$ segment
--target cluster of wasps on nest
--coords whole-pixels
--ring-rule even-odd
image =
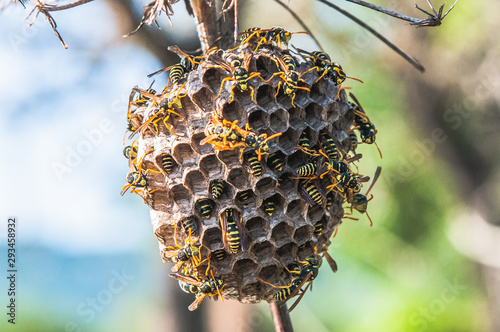
[[[159,136],[161,125],[165,128],[163,132],[175,140],[184,133],[176,130],[173,119],[182,119],[183,98],[188,94],[186,87],[190,74],[201,66],[224,74],[213,101],[227,97],[230,105],[240,95],[248,97],[256,104],[256,90],[253,85],[257,79],[276,88],[274,96],[283,95],[295,109],[297,91],[310,91],[303,77],[311,71],[318,76],[313,84],[323,80],[330,80],[338,88],[331,98],[338,99],[344,82],[348,77],[339,64],[332,61],[329,55],[321,51],[309,52],[289,45],[292,34],[301,32],[289,32],[279,27],[268,29],[252,28],[240,33],[242,40],[237,47],[227,50],[213,48],[198,56],[190,55],[174,46],[168,48],[182,57],[181,63],[153,72],[150,76],[169,71],[168,83],[159,94],[151,87],[147,90],[132,88],[127,115],[128,127],[125,134],[131,141],[137,135]],[[367,213],[367,204],[373,196],[367,198],[382,169],[377,167],[374,178],[365,194],[361,193],[363,185],[371,179],[360,174],[356,163],[363,157],[355,152],[360,143],[374,144],[377,131],[355,96],[351,93],[351,111],[354,116],[350,127],[346,132],[349,138],[349,151],[345,150],[334,134],[325,129],[320,130],[317,139],[312,140],[307,130],[303,131],[294,149],[303,153],[305,162],[294,169],[295,174],[288,179],[297,183],[300,196],[307,204],[329,210],[335,199],[341,198],[353,215],[353,210],[367,214],[371,226],[372,222]],[[207,296],[214,299],[222,298],[226,284],[211,264],[248,250],[248,242],[242,214],[238,209],[229,207],[224,209],[218,216],[224,248],[212,251],[201,243],[198,225],[192,217],[186,217],[176,221],[173,236],[174,245],[163,248],[162,255],[165,260],[175,262],[171,276],[179,281],[180,289],[197,297],[188,310],[195,310]],[[262,164],[266,158],[268,167],[278,174],[283,171],[284,161],[278,152],[271,153],[270,145],[277,141],[284,132],[260,133],[248,124],[244,125],[226,118],[217,109],[206,115],[204,137],[200,142],[200,146],[209,146],[218,151],[234,150],[238,152],[241,163],[252,177],[258,178],[262,176]],[[289,310],[296,306],[318,274],[323,258],[327,260],[332,270],[337,272],[337,264],[327,252],[329,241],[322,248],[314,247],[314,254],[302,260],[298,258],[286,265],[280,260],[290,282],[286,285],[275,285],[259,277],[255,277],[255,281],[273,289],[271,300],[287,302],[290,298],[299,297]],[[146,150],[140,158],[137,139],[123,149],[129,164],[129,172],[126,177],[127,184],[122,189],[122,196],[128,189],[139,195],[152,209],[154,201],[152,193],[166,190],[160,187],[152,188],[148,179],[150,173],[164,173],[167,177],[176,171],[177,164],[172,154],[163,153],[155,158],[153,167],[146,167],[144,161],[146,156],[153,152],[153,148]],[[223,194],[227,184],[223,179],[212,179],[206,189],[208,198],[201,198],[196,203],[196,211],[207,219],[212,217],[218,201]],[[275,68],[272,72],[251,71],[250,63],[257,56],[266,57]],[[263,200],[262,209],[267,215],[272,216],[280,202],[272,197]],[[314,235],[317,239],[324,232],[322,220],[314,224]],[[241,192],[237,199],[244,202],[250,198],[250,192]],[[281,185],[282,176],[278,178],[277,186]],[[178,231],[177,225],[182,225],[183,231]],[[146,108],[145,112],[137,112],[141,108]]]

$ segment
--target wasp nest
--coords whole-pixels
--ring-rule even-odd
[[[133,89],[128,114],[129,130],[138,137],[125,151],[130,169],[124,191],[130,188],[150,206],[153,227],[158,240],[163,261],[176,263],[173,274],[184,291],[197,294],[191,309],[195,309],[205,296],[220,296],[245,303],[284,300],[298,292],[306,278],[311,281],[315,278],[331,237],[341,222],[344,202],[362,212],[363,201],[358,196],[363,180],[359,174],[353,171],[357,138],[354,129],[358,130],[363,140],[368,141],[375,133],[367,118],[361,108],[349,102],[341,84],[346,77],[339,65],[332,62],[325,53],[284,50],[288,36],[271,29],[253,32],[236,50],[213,49],[199,57],[189,56],[176,48],[170,48],[184,57],[182,62],[170,68],[170,85],[158,94],[153,90]],[[278,289],[272,286],[288,286]]]

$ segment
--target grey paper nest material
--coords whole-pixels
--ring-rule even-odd
[[[298,84],[311,90],[297,89],[293,107],[290,96],[284,94],[282,90],[276,95],[276,90],[281,79],[277,75],[269,82],[264,82],[279,70],[272,58],[272,47],[252,54],[248,72],[260,72],[262,76],[251,79],[248,84],[255,89],[256,104],[252,101],[250,92],[234,89],[235,99],[231,104],[231,88],[235,82],[226,82],[220,96],[216,100],[223,78],[232,75],[222,68],[214,68],[209,57],[177,84],[183,88],[176,93],[187,96],[181,98],[182,108],[175,109],[181,116],[171,115],[166,123],[171,127],[177,138],[159,120],[157,136],[155,130],[145,130],[138,141],[138,157],[143,156],[148,151],[155,149],[145,156],[143,169],[157,169],[161,167],[163,154],[171,155],[175,163],[170,173],[147,173],[150,196],[147,200],[150,206],[152,223],[162,252],[175,245],[173,236],[176,231],[179,245],[183,246],[187,236],[181,223],[184,218],[192,218],[197,226],[194,236],[199,237],[202,245],[202,264],[196,268],[198,276],[205,279],[208,262],[214,275],[223,279],[225,284],[221,292],[224,299],[235,299],[244,303],[255,303],[263,300],[272,301],[277,289],[258,280],[258,278],[275,285],[289,285],[291,278],[284,266],[296,261],[316,256],[324,250],[343,215],[342,203],[344,198],[333,192],[328,194],[331,206],[327,210],[325,198],[322,205],[311,205],[306,202],[300,192],[296,169],[307,163],[311,156],[298,148],[300,136],[305,130],[313,147],[317,145],[320,131],[326,130],[340,142],[345,152],[351,149],[348,132],[353,122],[354,115],[344,90],[338,91],[339,87],[329,79],[324,78],[316,82],[319,76],[315,69],[302,76],[305,82]],[[249,173],[240,157],[240,149],[218,151],[210,144],[199,144],[205,137],[205,131],[213,116],[232,122],[238,120],[237,125],[242,129],[248,124],[252,131],[258,134],[266,133],[270,136],[277,133],[283,134],[269,141],[270,153],[262,157],[262,176],[257,177]],[[224,249],[220,217],[228,207],[242,215],[242,223],[248,242],[248,250],[239,250],[235,255],[228,251],[222,260],[215,259],[216,252]],[[220,198],[214,199],[211,194],[210,185],[213,180],[222,180],[224,192]],[[213,210],[209,219],[202,215],[198,203],[200,199],[208,199]],[[274,152],[282,160],[283,170],[275,171],[268,157]],[[148,113],[158,106],[142,106],[133,113],[148,118]],[[264,201],[270,199],[275,203],[275,212],[270,216],[265,212]],[[304,72],[312,66],[302,61],[297,67],[297,72]],[[314,235],[315,227],[320,222],[323,228],[320,236]],[[325,188],[331,183],[326,176],[321,183]],[[247,200],[240,199],[248,194]],[[164,261],[171,260],[163,255]]]

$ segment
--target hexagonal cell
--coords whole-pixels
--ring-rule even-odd
[[[313,224],[318,220],[319,220],[323,217],[324,213],[324,210],[322,206],[316,205],[315,206],[309,207],[308,210],[307,215],[308,221],[312,224]]]
[[[242,280],[242,284],[246,285],[251,283],[255,283],[256,281],[256,277],[257,277],[260,266],[252,260],[250,259],[241,259],[243,260],[238,260],[233,266],[233,271],[238,274],[241,278]],[[237,272],[239,271],[245,271],[245,273]]]
[[[294,172],[300,167],[309,163],[310,158],[311,156],[301,150],[297,150],[297,151],[288,157],[288,165],[292,168]],[[293,177],[298,177],[299,175],[294,173]]]
[[[312,227],[309,225],[305,225],[295,230],[294,239],[297,243],[303,243],[311,239],[312,236],[314,231],[314,227]]]
[[[326,120],[328,123],[332,123],[338,120],[339,118],[339,107],[337,102],[333,102],[333,103],[328,104],[326,110]]]
[[[245,226],[247,233],[253,242],[264,241],[266,240],[269,232],[269,227],[267,221],[260,217],[255,217],[246,221]]]
[[[292,108],[288,111],[289,115],[289,125],[293,128],[298,131],[303,130],[305,125],[305,112],[302,108],[297,107],[293,108]]]
[[[275,249],[273,245],[270,242],[266,241],[265,242],[257,243],[252,247],[252,252],[256,257],[259,264],[264,265],[269,265],[275,263],[275,259],[273,257]]]
[[[283,246],[283,245],[291,242],[291,237],[290,237],[294,230],[291,226],[284,222],[282,222],[274,226],[272,230],[272,234],[271,238],[277,246]]]
[[[229,173],[229,174],[227,178],[228,183],[232,184],[235,188],[240,189],[247,189],[250,184],[248,177],[249,175],[241,168],[233,168]]]
[[[287,266],[291,263],[296,261],[297,246],[298,245],[292,242],[293,243],[288,243],[282,246],[277,249],[276,253],[279,257],[285,266]]]
[[[267,84],[262,84],[258,89],[256,99],[259,106],[260,106],[267,111],[271,110],[275,105],[276,101],[274,97],[275,93],[275,91],[271,85]]]
[[[189,212],[191,209],[191,199],[192,193],[185,187],[181,184],[177,184],[172,187],[169,192],[170,195],[181,211],[185,212]]]
[[[216,155],[215,154],[212,154],[204,156],[200,159],[199,165],[199,168],[201,172],[205,174],[208,178],[222,177],[224,172],[224,167],[220,162]]]
[[[236,194],[236,198],[235,202],[238,207],[238,208],[243,209],[247,206],[250,205],[254,205],[256,199],[255,195],[252,190],[246,190],[240,192]]]
[[[269,122],[269,115],[263,112],[263,111],[259,109],[255,109],[251,111],[250,111],[248,115],[248,123],[252,131],[257,132],[259,129],[267,127]]]
[[[268,168],[272,170],[274,172],[278,172],[282,171],[283,166],[285,163],[285,153],[284,155],[281,151],[277,151],[270,154],[269,155],[266,163]]]
[[[214,107],[214,104],[212,100],[213,96],[213,94],[211,90],[206,87],[202,87],[201,89],[192,95],[192,99],[193,103],[197,106],[204,112],[209,112],[213,111]]]
[[[270,195],[270,194],[275,192],[276,185],[276,181],[271,177],[267,176],[265,176],[258,180],[258,181],[255,186],[255,193],[260,196],[263,197]]]
[[[291,128],[290,128],[280,136],[278,138],[279,145],[280,145],[283,152],[288,155],[292,153],[298,145],[298,144],[300,133]]]
[[[316,243],[312,240],[306,242],[299,247],[298,246],[297,255],[298,259],[302,261],[308,258],[317,256],[316,255],[316,249],[315,251]]]
[[[297,200],[290,201],[287,206],[285,214],[290,218],[294,218],[298,215],[302,215],[306,204],[302,199],[295,199]]]
[[[240,294],[241,296],[246,298],[249,302],[256,301],[256,302],[260,301],[259,299],[260,283],[258,282],[251,282],[249,283],[248,283],[240,289]]]
[[[207,188],[208,184],[204,175],[198,170],[192,170],[186,174],[185,179],[185,185],[194,193],[204,193],[206,188]]]
[[[168,212],[172,207],[171,201],[168,195],[168,192],[162,189],[163,190],[159,190],[152,193],[151,208],[154,210],[165,212]]]
[[[240,166],[240,153],[239,149],[235,149],[231,150],[226,150],[218,151],[217,156],[219,160],[226,164],[227,168],[230,169],[234,167]]]
[[[222,179],[215,179],[210,182],[210,184],[208,188],[208,195],[214,199],[220,200],[229,199],[234,196],[233,195],[233,190],[232,186]],[[214,191],[219,196],[214,195]]]
[[[212,200],[205,197],[204,197],[197,199],[195,203],[195,210],[199,217],[203,220],[208,219],[215,215],[214,210],[215,206],[216,208],[216,203]]]
[[[261,206],[262,211],[265,213],[269,216],[273,218],[280,218],[283,212],[283,207],[285,203],[285,199],[280,195],[278,194],[274,194],[264,200]]]
[[[220,229],[218,227],[214,226],[205,230],[202,237],[202,242],[203,246],[204,246],[212,251],[218,250],[219,249],[224,248],[223,240],[222,239],[222,233]]]
[[[236,120],[240,121],[239,122],[240,127],[241,126],[245,124],[245,116],[246,112],[244,108],[238,103],[237,102],[236,102],[229,103],[225,103],[222,108],[222,118],[226,119],[228,121],[232,122]],[[239,89],[235,88],[234,91],[235,91],[235,95],[240,95]],[[244,92],[247,93],[249,92]]]
[[[281,108],[280,108],[273,112],[270,116],[270,128],[275,132],[284,132],[288,127],[289,116],[287,112]]]
[[[174,147],[173,156],[177,163],[184,166],[184,168],[191,167],[195,166],[197,163],[197,159],[199,155],[191,148],[189,144],[185,143],[181,143],[179,144],[178,144]]]
[[[334,98],[335,100],[338,91],[338,87],[336,87],[332,84],[326,80],[322,79],[315,83],[311,87],[310,98],[316,102],[324,105],[332,101],[328,96],[335,96]]]
[[[314,103],[310,103],[305,109],[306,117],[306,122],[308,126],[315,130],[320,130],[324,124],[325,120],[323,114],[323,108],[318,104]]]
[[[258,160],[258,156],[254,149],[246,152],[243,156],[243,165],[248,173],[255,179],[261,177],[263,172],[262,163]]]
[[[221,82],[223,78],[221,73],[220,70],[218,70],[214,68],[209,68],[203,73],[202,82],[208,85],[212,91],[214,96],[217,96],[220,90]]]
[[[178,244],[188,237],[190,230],[193,236],[198,236],[202,230],[200,230],[200,224],[201,224],[199,220],[196,216],[192,215],[185,215],[177,220],[176,220],[174,228],[174,232],[176,232],[177,236],[181,241],[178,241]],[[173,233],[172,234],[171,238],[173,238]]]
[[[292,191],[294,191],[296,187],[296,181],[292,179],[293,175],[291,173],[287,172],[278,177],[277,186],[282,192],[286,193]]]
[[[155,158],[155,164],[164,171],[168,174],[169,174],[178,169],[178,166],[171,154],[167,153],[159,153]],[[147,168],[151,168],[149,167],[146,165]]]
[[[200,142],[206,137],[204,133],[203,132],[199,132],[194,134],[193,134],[191,138],[191,142],[192,146],[197,153],[201,154],[205,154],[209,153],[213,151],[213,146],[209,143],[203,144],[205,145],[200,145]]]

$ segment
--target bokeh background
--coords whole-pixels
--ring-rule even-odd
[[[174,5],[173,28],[164,15],[157,21],[161,29],[146,26],[133,37],[121,38],[137,26],[147,1],[113,0],[92,2],[73,9],[53,13],[60,33],[70,49],[63,49],[42,14],[30,28],[25,19],[33,5],[11,4],[0,12],[0,139],[2,143],[0,210],[1,275],[7,275],[7,218],[17,217],[17,314],[15,327],[7,323],[6,309],[8,284],[5,277],[0,278],[1,331],[274,331],[268,305],[240,305],[231,301],[219,302],[205,301],[197,313],[188,313],[186,308],[194,298],[182,294],[168,276],[170,266],[162,263],[149,218],[149,210],[136,195],[119,196],[128,167],[122,153],[128,95],[133,86],[149,87],[146,75],[178,60],[166,51],[166,45],[175,44],[188,51],[199,47],[193,22],[182,1]],[[384,156],[381,160],[374,146],[361,145],[361,172],[371,176],[379,164],[383,169],[382,176],[372,191],[375,197],[368,208],[375,225],[371,228],[365,215],[359,221],[345,220],[329,249],[340,268],[335,275],[324,266],[312,289],[291,315],[295,331],[500,331],[500,210],[500,129],[500,48],[495,34],[500,30],[500,3],[493,0],[459,1],[441,27],[416,29],[406,23],[341,0],[335,1],[421,61],[427,69],[423,75],[356,24],[319,2],[289,0],[288,5],[301,16],[335,61],[341,63],[348,75],[364,80],[365,84],[347,81],[379,131],[377,142]],[[291,31],[303,30],[284,9],[269,0],[240,0],[240,28],[282,26]],[[372,2],[411,16],[425,18],[410,1],[380,1]],[[295,35],[291,43],[311,51],[317,48],[307,35]],[[166,84],[166,75],[155,78],[157,91]],[[428,9],[426,1],[417,0],[418,5]],[[434,0],[437,9],[443,2]]]

